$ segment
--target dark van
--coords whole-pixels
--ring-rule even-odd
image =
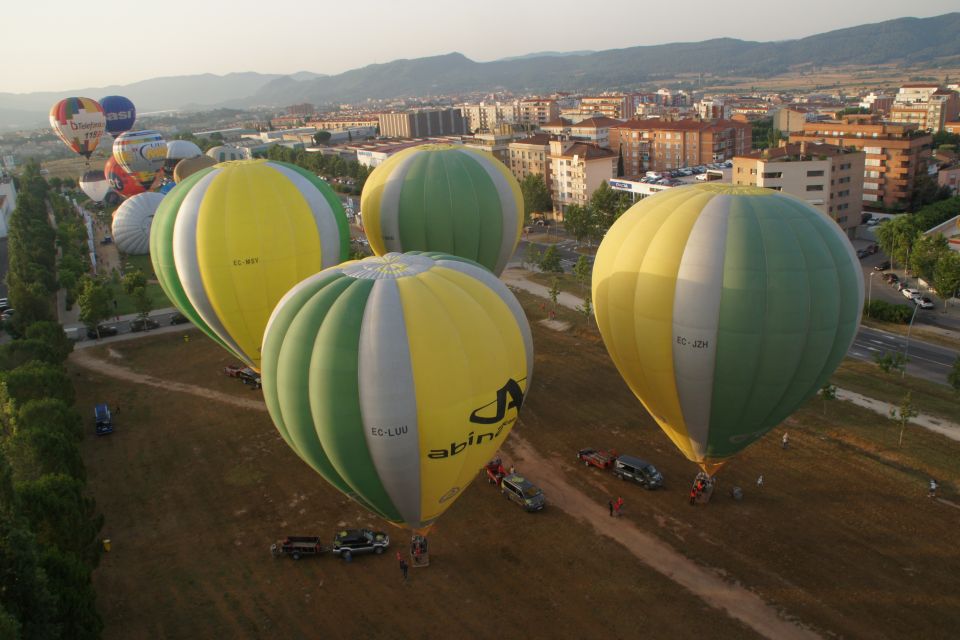
[[[663,486],[663,478],[661,473],[650,463],[642,459],[627,455],[621,455],[616,460],[612,468],[613,473],[623,480],[631,480],[643,486],[649,490],[659,488]]]
[[[98,435],[108,434],[113,432],[112,421],[112,417],[108,405],[104,403],[95,405],[95,433]]]

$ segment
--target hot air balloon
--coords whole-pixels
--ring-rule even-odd
[[[764,188],[706,184],[671,189],[634,204],[610,229],[597,252],[591,289],[600,333],[617,368],[630,387],[675,445],[709,474],[781,422],[825,384],[846,353],[857,331],[864,297],[861,269],[850,243],[834,221],[801,200]]]
[[[158,171],[163,167],[166,157],[166,142],[158,131],[145,130],[141,131],[123,133],[115,139],[113,146],[113,158],[147,190],[154,180]]]
[[[518,183],[507,168],[489,153],[454,145],[423,145],[400,152],[375,169],[366,181],[361,198],[361,208],[364,230],[375,254],[416,250],[445,252],[475,260],[498,275],[503,271],[519,240],[523,217],[523,201]]]
[[[258,369],[263,330],[276,302],[297,282],[327,267],[341,263],[348,255],[349,233],[342,206],[330,186],[303,169],[280,162],[257,160],[225,163],[195,173],[174,188],[158,209],[151,232],[150,252],[157,278],[170,300],[205,333],[249,365]]]
[[[225,145],[213,147],[207,150],[206,155],[218,162],[250,159],[251,155],[249,149]]]
[[[128,98],[121,96],[106,96],[99,101],[103,109],[106,121],[106,131],[116,138],[116,137],[132,128],[136,118],[136,110],[134,104]]]
[[[112,235],[114,243],[119,250],[130,255],[144,255],[148,253],[150,248],[149,239],[152,222],[157,209],[164,196],[158,193],[146,192],[132,197],[125,201],[113,214],[112,227]]]
[[[71,97],[62,100],[54,105],[51,109],[49,118],[51,126],[60,139],[72,150],[88,159],[96,148],[105,129],[105,120],[102,108],[96,101],[89,98],[79,97]]]
[[[86,171],[80,178],[79,185],[82,190],[92,201],[98,203],[104,200],[111,187],[111,183],[107,179],[103,171]]]
[[[196,158],[190,158],[182,160],[175,165],[173,172],[173,178],[176,183],[179,183],[194,173],[202,169],[213,166],[218,162],[207,156],[203,155]]]
[[[145,190],[136,179],[125,171],[112,156],[107,161],[104,168],[104,175],[109,182],[113,190],[125,197],[129,197],[144,192]]]
[[[192,142],[185,140],[172,140],[167,143],[166,159],[164,165],[165,170],[171,175],[174,169],[179,162],[185,159],[201,157],[203,153],[199,147]]]
[[[424,533],[450,506],[502,444],[515,423],[531,379],[533,358],[531,332],[522,308],[503,283],[483,267],[465,259],[442,254],[413,252],[351,261],[313,275],[290,290],[276,306],[264,335],[262,376],[265,401],[278,431],[297,454],[336,488],[389,521]]]

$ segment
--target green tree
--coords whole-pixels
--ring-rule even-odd
[[[46,342],[39,340],[17,339],[0,346],[0,370],[11,370],[31,361],[40,361],[55,364],[62,363],[57,354]]]
[[[947,301],[952,297],[956,297],[960,291],[960,254],[948,250],[939,256],[933,271],[932,285],[944,300],[944,307],[943,312],[946,313],[947,309]]]
[[[61,324],[51,321],[37,321],[32,323],[26,328],[25,337],[29,340],[37,340],[46,344],[51,350],[58,362],[65,362],[67,358],[74,348],[74,342],[67,337]]]
[[[910,252],[918,232],[909,215],[904,214],[879,225],[876,229],[876,235],[878,239],[878,243],[885,253],[890,256],[892,260],[901,264],[906,268]]]
[[[96,609],[96,595],[90,578],[91,568],[74,553],[66,552],[56,548],[48,548],[42,553],[41,562],[54,598],[56,614],[54,619],[59,629],[60,637],[81,640],[99,640],[103,628],[103,623]]]
[[[919,415],[918,411],[912,403],[912,392],[908,392],[901,400],[899,406],[895,407],[890,410],[890,418],[900,425],[900,429],[898,445],[902,447],[902,442],[906,424],[913,418]]]
[[[904,371],[906,364],[906,359],[902,353],[898,352],[885,352],[875,356],[874,360],[883,372],[889,374],[893,371]]]
[[[31,400],[46,398],[59,399],[68,404],[72,404],[75,398],[73,386],[63,367],[37,361],[31,361],[14,369],[0,373],[0,380],[5,384],[8,397],[16,402],[18,407]]]
[[[521,192],[523,197],[524,207],[524,224],[529,224],[532,213],[544,213],[552,210],[552,202],[549,189],[546,184],[544,176],[537,174],[528,174],[520,183]]]
[[[591,294],[588,291],[583,303],[577,307],[577,310],[584,316],[588,330],[590,327],[590,321],[593,314],[593,310]]]
[[[542,254],[538,265],[541,271],[562,273],[563,269],[560,258],[555,245],[549,245],[545,251]]]
[[[97,516],[95,501],[87,496],[82,482],[65,474],[49,474],[16,485],[21,514],[26,518],[39,543],[44,546],[53,547],[76,554],[92,565],[96,564],[99,554],[97,535],[102,525],[102,517]]]
[[[625,167],[623,153],[623,148],[621,143],[619,150],[617,165],[617,171],[616,175],[618,178],[625,176]]]
[[[589,281],[592,274],[592,265],[586,256],[581,255],[575,264],[572,271],[575,278],[582,288],[586,286]]]
[[[54,398],[42,398],[20,403],[16,416],[17,429],[41,429],[53,432],[61,433],[77,442],[81,441],[83,436],[82,421],[78,413],[62,400]]]
[[[128,295],[133,295],[137,288],[145,288],[147,284],[147,280],[145,274],[139,269],[135,268],[126,272],[121,281],[122,288]]]
[[[329,142],[332,136],[331,132],[322,130],[314,134],[313,138],[315,145],[324,145]]]
[[[548,296],[552,303],[555,310],[558,306],[558,298],[560,291],[560,284],[558,278],[554,277],[551,282],[551,285],[548,291]]]
[[[823,407],[824,415],[827,415],[827,403],[836,399],[837,397],[837,387],[829,382],[822,387],[821,386],[820,392],[823,402]]]
[[[54,620],[56,613],[55,601],[50,589],[47,577],[41,566],[37,541],[23,520],[12,515],[0,512],[0,574],[2,581],[0,591],[0,606],[20,624],[20,638],[50,640],[61,638]]]
[[[948,382],[958,396],[960,396],[960,355],[955,360],[947,377]]]
[[[941,233],[931,236],[924,234],[918,234],[911,251],[909,259],[910,269],[918,276],[928,281],[933,279],[933,275],[940,256],[945,252],[950,252],[948,240]]]
[[[612,189],[607,182],[603,181],[599,187],[592,193],[589,206],[595,214],[595,222],[597,235],[601,235],[600,231],[605,232],[620,216],[629,206],[629,201],[625,194]]]
[[[80,320],[85,323],[88,327],[95,328],[99,339],[99,324],[104,320],[112,315],[112,302],[113,296],[108,284],[99,279],[85,278],[81,292],[77,300],[80,307]]]
[[[539,266],[542,260],[542,253],[535,244],[531,243],[527,245],[527,251],[523,262],[528,263],[535,266]]]
[[[564,225],[567,231],[571,233],[576,239],[578,244],[582,243],[584,239],[588,239],[597,234],[597,218],[590,206],[570,205],[565,212],[564,217]]]

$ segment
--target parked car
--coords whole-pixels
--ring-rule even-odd
[[[112,420],[112,416],[108,406],[106,403],[95,404],[95,431],[96,435],[105,435],[113,432]]]
[[[613,473],[623,480],[631,480],[650,490],[663,487],[663,476],[652,464],[642,459],[628,455],[620,455],[613,464]]]
[[[5,311],[10,308],[10,306],[8,298],[3,297],[5,298],[0,298],[0,311]]]
[[[346,529],[338,532],[334,538],[332,551],[348,562],[353,555],[370,553],[381,554],[389,547],[390,541],[389,536],[384,532],[365,529]]]
[[[15,309],[7,308],[0,313],[0,319],[4,320],[8,320],[12,318],[15,314]]]
[[[139,318],[130,322],[130,332],[138,332],[151,330],[159,327],[159,323],[149,318]]]
[[[899,278],[896,274],[892,273],[885,273],[884,278],[889,284],[894,285],[899,284]]]
[[[187,323],[191,321],[185,316],[181,313],[177,312],[171,316],[170,321],[170,325],[177,325]]]
[[[902,280],[904,281],[900,281],[896,282],[896,286],[897,290],[902,292],[904,289],[909,288],[910,284],[908,280]]]
[[[118,331],[115,326],[101,325],[97,328],[88,328],[86,334],[89,339],[98,339],[98,330],[99,328],[99,338],[108,337],[117,335]]]
[[[500,482],[501,492],[510,500],[517,503],[527,511],[532,512],[542,510],[545,506],[545,496],[541,490],[524,477],[516,473],[512,473],[503,477]]]
[[[875,271],[884,271],[890,268],[891,264],[889,261],[885,261],[873,267]]]
[[[916,305],[923,309],[933,309],[935,305],[930,298],[923,296],[918,296],[913,299]]]
[[[906,287],[901,290],[901,294],[906,298],[911,299],[911,300],[915,298],[920,297],[920,293],[918,289]]]
[[[871,252],[867,249],[859,249],[858,251],[857,249],[857,254],[858,258],[862,259],[869,256]]]
[[[875,254],[879,251],[879,247],[875,242],[867,247],[868,252],[871,254]]]

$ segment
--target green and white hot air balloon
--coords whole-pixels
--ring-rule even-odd
[[[849,240],[833,220],[798,198],[763,188],[707,184],[670,189],[637,203],[612,226],[598,250],[593,273],[592,291],[600,333],[621,375],[676,446],[709,473],[777,425],[825,385],[851,345],[858,328],[864,296],[861,268]]]
[[[531,334],[524,312],[511,292],[492,273],[470,261],[449,255],[409,253],[367,258],[327,269],[294,286],[277,305],[266,328],[262,352],[263,393],[270,415],[283,438],[298,455],[333,486],[388,521],[425,533],[475,478],[477,470],[498,450],[514,425],[529,385],[533,363]]]
[[[436,251],[467,258],[479,263],[498,275],[503,271],[519,240],[523,219],[523,200],[519,185],[507,167],[488,153],[458,145],[419,145],[396,154],[374,170],[365,183],[361,198],[361,213],[365,234],[376,256],[391,252]]]

